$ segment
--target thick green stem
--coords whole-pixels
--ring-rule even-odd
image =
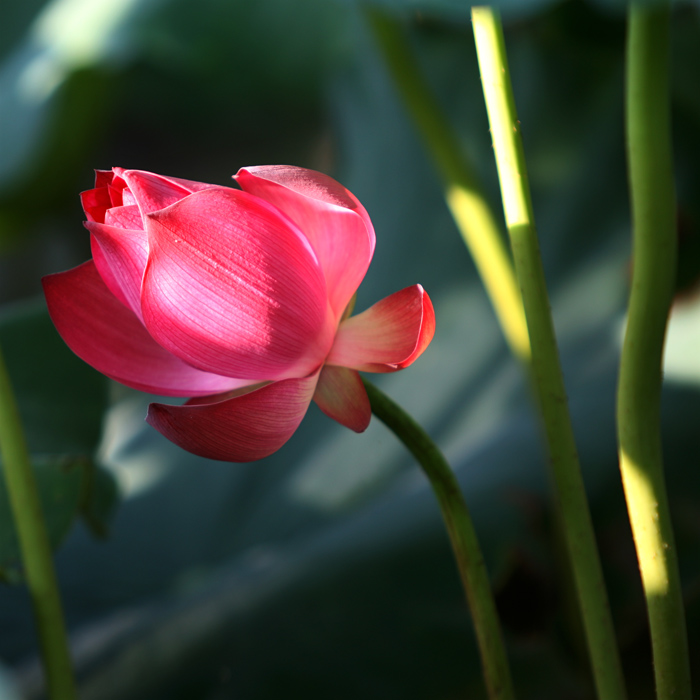
[[[51,552],[38,493],[13,392],[3,358],[0,352],[0,450],[10,503],[21,550],[25,576],[33,604],[49,696],[55,700],[73,700],[76,696],[72,667],[58,588],[52,560]]]
[[[547,439],[557,505],[575,581],[598,696],[603,700],[622,700],[626,695],[614,630],[571,423],[535,226],[521,136],[516,112],[499,14],[489,7],[474,7],[472,11],[472,20],[483,87],[497,164],[506,221],[510,236],[516,272],[521,288],[532,353],[533,384],[541,410]]]
[[[475,264],[512,352],[522,361],[528,363],[530,354],[528,335],[518,286],[509,254],[492,210],[455,134],[426,83],[400,25],[394,17],[375,8],[366,8],[367,19],[395,84],[426,145],[443,182],[446,201]]]
[[[363,378],[374,415],[388,427],[416,458],[430,482],[438,501],[449,536],[473,621],[480,653],[483,672],[490,700],[511,700],[514,696],[509,666],[488,575],[471,518],[458,483],[449,465],[440,451],[425,431],[395,403],[372,384]]]
[[[674,288],[676,264],[675,212],[670,124],[669,71],[669,9],[632,4],[629,10],[627,49],[627,125],[628,159],[634,234],[633,274],[627,325],[619,376],[617,414],[620,467],[647,605],[652,643],[657,696],[661,700],[691,700],[691,687],[686,629],[678,566],[663,470],[660,424],[660,408],[663,352],[667,321]]]

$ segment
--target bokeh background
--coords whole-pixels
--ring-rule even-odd
[[[509,354],[465,247],[445,206],[439,177],[395,90],[366,23],[362,4],[348,0],[50,0],[7,1],[0,24],[0,338],[17,391],[49,518],[83,700],[346,698],[429,700],[484,697],[471,627],[437,506],[419,469],[377,420],[362,436],[352,434],[312,408],[292,440],[274,456],[249,466],[208,462],[180,451],[143,423],[149,397],[109,383],[70,354],[49,323],[41,296],[40,276],[76,265],[90,256],[78,193],[92,186],[93,168],[130,167],[223,184],[244,165],[289,163],[326,171],[351,189],[367,207],[377,231],[377,253],[358,295],[358,310],[406,285],[422,283],[434,301],[438,328],[432,346],[413,367],[378,383],[428,428],[454,465],[474,517],[494,582],[520,698],[587,700],[594,694],[560,535],[553,517],[540,429],[521,370]],[[533,192],[534,206],[574,422],[632,698],[652,698],[653,686],[643,602],[617,468],[614,420],[615,385],[631,262],[623,119],[624,3],[611,0],[502,0],[506,39]],[[663,411],[665,455],[689,622],[692,663],[700,669],[700,286],[700,3],[674,4],[672,81],[680,254],[678,288],[669,334]],[[456,0],[376,1],[402,25],[422,70],[500,215],[498,187],[467,6]],[[34,632],[4,492],[0,493],[0,650],[0,698],[41,698]]]

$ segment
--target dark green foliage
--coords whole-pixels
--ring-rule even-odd
[[[431,349],[407,371],[385,378],[382,387],[424,425],[453,462],[471,509],[501,604],[519,697],[552,700],[593,698],[589,672],[556,524],[551,517],[545,457],[527,386],[503,341],[466,251],[447,212],[437,177],[370,41],[355,1],[165,2],[135,2],[125,20],[106,33],[99,55],[78,68],[69,66],[61,88],[33,108],[42,114],[37,132],[32,117],[0,132],[0,154],[10,133],[23,142],[18,169],[0,182],[0,235],[6,247],[0,290],[8,299],[39,293],[39,275],[75,265],[90,256],[76,193],[91,186],[91,168],[122,165],[225,184],[239,166],[287,161],[330,172],[365,203],[377,231],[377,252],[356,304],[358,312],[400,287],[421,282],[436,303],[437,333]],[[112,432],[106,457],[128,485],[108,542],[96,542],[76,526],[57,555],[69,619],[78,637],[89,628],[105,634],[76,649],[85,700],[352,698],[413,700],[484,697],[475,646],[440,516],[420,472],[380,424],[357,437],[311,408],[299,431],[279,453],[255,465],[216,464],[190,457],[141,424],[148,399],[123,391],[108,414],[105,382],[66,350],[41,310],[13,311],[0,331],[34,454],[57,455],[38,467],[44,491],[72,507],[56,510],[56,542],[79,511],[101,524],[112,503],[114,482],[89,466],[105,414]],[[579,447],[633,700],[652,697],[643,599],[619,481],[614,428],[614,399],[618,356],[631,264],[623,118],[624,3],[613,0],[567,2],[517,0],[500,2],[546,272]],[[679,302],[670,335],[663,423],[667,470],[687,604],[693,661],[700,668],[700,529],[698,416],[700,412],[700,313],[697,302],[700,124],[700,26],[697,3],[676,6],[673,30],[673,98],[680,237]],[[500,215],[497,180],[466,4],[453,0],[381,1],[383,8],[398,8],[419,62]],[[0,594],[0,654],[15,664],[34,651],[29,606],[16,586]],[[8,48],[3,71],[21,70],[11,62]],[[26,37],[15,42],[18,51],[32,42]]]
[[[0,319],[0,340],[16,395],[34,468],[52,547],[58,547],[70,530],[78,513],[83,515],[96,534],[105,534],[117,497],[116,485],[112,476],[94,463],[93,456],[101,436],[103,415],[107,405],[107,380],[74,356],[56,333],[42,302],[29,302],[6,309]],[[19,573],[19,554],[4,479],[0,483],[0,571],[7,580],[17,580]]]

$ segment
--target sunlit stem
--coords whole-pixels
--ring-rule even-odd
[[[674,288],[676,264],[675,200],[673,183],[669,83],[669,6],[653,7],[633,3],[629,8],[627,47],[627,84],[626,105],[628,157],[634,236],[632,289],[629,302],[628,321],[622,354],[618,390],[617,417],[621,472],[646,600],[650,626],[657,697],[661,700],[690,700],[692,695],[685,619],[675,546],[663,471],[660,419],[662,361],[668,315]]]
[[[51,552],[38,493],[13,392],[2,354],[0,352],[0,453],[2,457],[4,475],[21,551],[25,577],[32,601],[41,649],[48,693],[53,700],[73,700],[77,697],[74,684],[72,667],[57,582],[52,561]]]
[[[448,533],[472,618],[481,657],[482,669],[490,700],[512,700],[514,696],[509,666],[488,574],[468,508],[453,472],[443,455],[427,433],[401,408],[376,387],[363,378],[374,415],[386,425],[416,458],[427,477],[437,498]]]
[[[446,201],[486,289],[505,337],[514,355],[525,363],[529,362],[530,353],[528,336],[520,293],[510,257],[493,212],[460,143],[425,80],[400,25],[394,17],[375,8],[365,8],[369,23],[393,80],[413,120],[442,179]]]
[[[575,582],[598,696],[603,700],[622,700],[626,695],[614,630],[571,423],[535,226],[519,122],[517,118],[500,18],[497,12],[488,7],[473,7],[472,12],[473,28],[500,183],[506,223],[510,236],[517,277],[521,287],[532,353],[533,386],[540,406],[547,439],[556,500]]]

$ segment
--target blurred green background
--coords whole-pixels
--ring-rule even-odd
[[[520,698],[587,700],[594,695],[560,538],[551,516],[547,467],[538,424],[520,368],[509,355],[471,261],[445,206],[438,176],[393,86],[364,20],[362,6],[350,0],[100,0],[6,2],[0,26],[0,337],[18,394],[48,513],[83,700],[335,698],[442,699],[484,697],[470,623],[437,507],[421,472],[393,437],[376,421],[358,437],[312,409],[290,443],[270,458],[250,466],[213,463],[184,454],[143,423],[148,397],[109,383],[71,355],[49,323],[40,294],[40,276],[76,265],[91,255],[77,193],[92,186],[92,170],[122,166],[223,184],[243,165],[290,163],[323,170],[345,184],[366,206],[377,230],[376,256],[358,295],[358,311],[404,286],[421,282],[435,303],[438,331],[428,352],[406,372],[381,378],[380,385],[423,423],[452,460],[474,516],[496,589]],[[631,261],[623,124],[624,3],[620,1],[502,0],[507,46],[533,191],[534,207],[576,431],[632,699],[651,698],[653,689],[643,600],[616,466],[614,394]],[[700,3],[674,5],[672,77],[680,255],[678,288],[668,343],[663,421],[666,460],[689,623],[692,663],[700,669],[700,296]],[[377,3],[400,21],[422,69],[500,215],[498,187],[467,7],[456,0],[385,0]],[[41,698],[34,633],[4,493],[0,491],[0,567],[7,582],[0,590],[0,697]]]

